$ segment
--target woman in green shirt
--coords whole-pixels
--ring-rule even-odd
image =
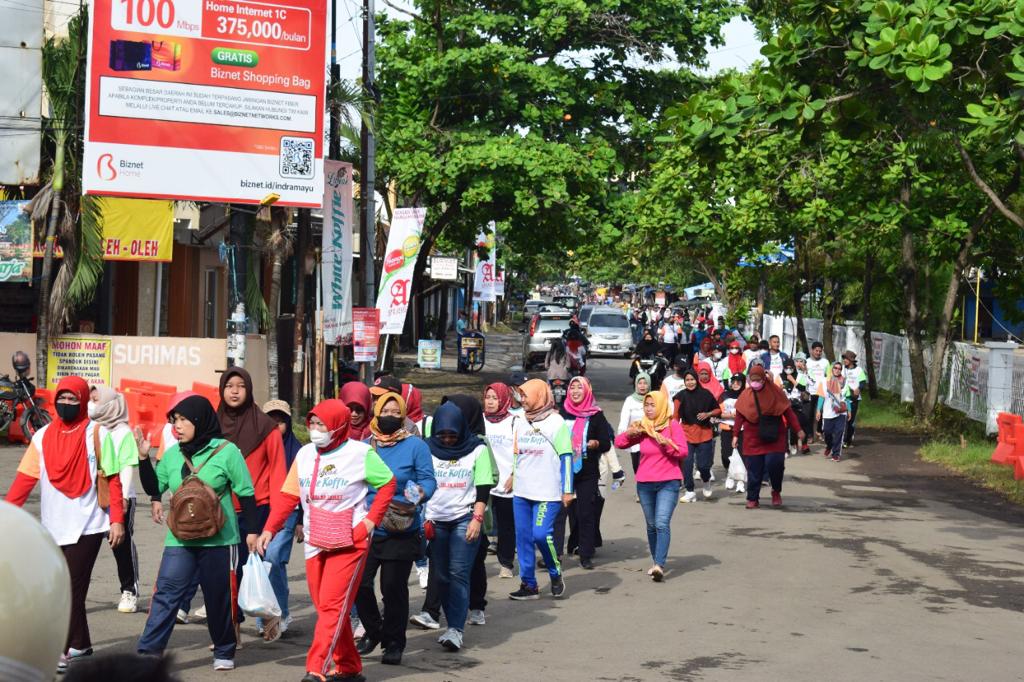
[[[223,527],[211,537],[192,540],[179,540],[169,528],[146,627],[137,645],[138,653],[162,655],[173,631],[179,605],[194,576],[198,571],[207,609],[207,625],[214,647],[214,670],[230,670],[234,668],[234,657],[237,641],[237,625],[234,618],[237,589],[234,572],[239,534],[231,493],[238,497],[243,515],[255,520],[256,512],[253,483],[244,459],[236,446],[222,438],[217,414],[208,400],[200,396],[192,396],[180,401],[171,414],[178,441],[165,452],[155,469],[147,458],[140,461],[140,477],[147,495],[160,496],[168,490],[173,495],[192,471],[218,495],[225,520]],[[257,535],[251,534],[245,538],[250,551],[255,551]]]

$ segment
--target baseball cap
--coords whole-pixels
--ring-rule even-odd
[[[391,392],[402,395],[402,383],[394,377],[389,375],[385,375],[377,378],[373,386],[370,387],[370,393],[376,397],[380,397],[386,393]]]

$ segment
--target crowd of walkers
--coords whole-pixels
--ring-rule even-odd
[[[581,569],[593,570],[608,484],[617,489],[625,477],[616,450],[629,451],[652,562],[648,575],[657,583],[665,577],[672,515],[678,502],[691,502],[712,495],[712,466],[717,441],[727,490],[745,493],[747,509],[759,508],[762,480],[769,481],[772,505],[779,506],[787,455],[806,449],[816,433],[823,435],[827,456],[837,460],[852,434],[862,377],[852,352],[830,365],[815,343],[811,358],[782,354],[774,337],[764,345],[711,325],[689,354],[682,329],[672,331],[671,373],[658,385],[649,373],[637,370],[615,426],[604,413],[587,377],[571,378],[564,401],[557,404],[547,381],[519,376],[487,386],[481,396],[448,395],[430,416],[424,414],[419,389],[384,375],[371,387],[351,382],[303,415],[310,443],[302,444],[293,430],[291,405],[279,400],[256,405],[252,379],[243,368],[230,368],[221,376],[219,405],[187,390],[169,399],[166,426],[154,435],[131,429],[124,395],[77,377],[62,378],[56,389],[56,419],[34,435],[5,499],[20,506],[39,485],[41,522],[64,552],[71,578],[71,622],[58,673],[93,653],[85,604],[96,558],[105,539],[114,552],[121,592],[118,610],[129,614],[139,609],[140,579],[135,541],[136,469],[154,521],[168,526],[148,614],[136,648],[140,655],[161,657],[170,647],[175,626],[205,617],[215,670],[232,671],[246,614],[239,608],[238,589],[250,553],[264,557],[281,616],[254,619],[255,633],[270,643],[291,626],[287,572],[293,544],[301,543],[316,621],[306,658],[304,682],[362,679],[362,659],[380,647],[382,664],[402,664],[408,624],[439,631],[438,645],[454,653],[463,648],[468,625],[485,625],[488,585],[485,562],[493,540],[500,578],[520,580],[507,596],[516,602],[541,598],[538,569],[548,572],[547,590],[554,599],[565,596],[564,556],[575,556]],[[414,566],[425,593],[422,607],[410,614],[409,584]],[[644,331],[642,338],[666,337],[663,328],[677,323],[664,318]],[[203,606],[192,614],[190,605],[201,587]]]

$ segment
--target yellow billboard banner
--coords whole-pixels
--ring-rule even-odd
[[[139,261],[168,262],[172,260],[173,245],[174,201],[136,199],[113,197],[100,197],[101,229],[104,242],[103,259],[114,261]],[[63,258],[63,250],[55,243],[54,257]],[[43,257],[43,250],[37,247],[34,251],[34,257]]]
[[[84,378],[90,386],[111,386],[112,352],[112,341],[111,337],[89,336],[82,335],[50,338],[47,357],[47,389],[55,389],[61,378],[74,375]]]

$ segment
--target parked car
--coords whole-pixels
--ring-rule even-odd
[[[524,317],[528,319],[539,311],[540,306],[544,305],[546,302],[540,299],[532,299],[526,301],[524,305]]]
[[[592,312],[597,306],[590,304],[585,304],[580,308],[577,316],[581,327],[585,330],[587,327],[589,322],[589,318]]]
[[[542,362],[550,347],[551,340],[561,338],[563,332],[569,328],[571,314],[567,312],[547,312],[534,315],[530,322],[528,329],[524,330],[522,361],[524,371],[528,371],[536,363]]]
[[[591,313],[588,320],[587,335],[590,341],[589,354],[594,355],[620,355],[628,358],[633,350],[633,338],[628,318],[621,309],[609,307],[595,307]]]

